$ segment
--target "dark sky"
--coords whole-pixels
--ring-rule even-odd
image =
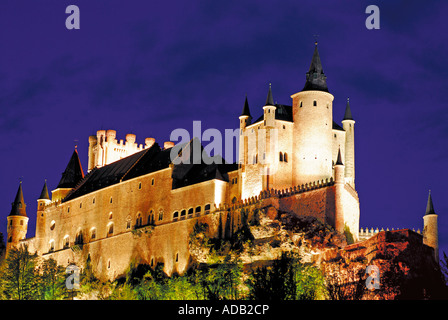
[[[191,129],[193,120],[202,120],[202,128],[235,129],[247,93],[253,117],[261,115],[269,84],[278,103],[291,104],[290,95],[302,90],[314,47],[314,35],[318,33],[319,49],[330,92],[334,95],[334,120],[340,124],[348,96],[356,123],[356,185],[361,200],[361,227],[422,228],[428,190],[432,191],[435,209],[438,214],[441,250],[448,252],[448,216],[447,173],[448,103],[446,99],[448,70],[448,41],[446,21],[448,5],[445,1],[350,1],[346,0],[292,1],[171,1],[129,0],[61,1],[1,0],[0,7],[0,133],[1,140],[0,231],[6,234],[6,221],[21,178],[30,222],[28,237],[34,236],[37,198],[46,178],[50,190],[55,188],[73,151],[76,138],[83,167],[87,169],[88,136],[100,129],[115,129],[120,140],[129,132],[137,134],[137,143],[144,143],[144,137],[154,137],[161,144],[169,139],[171,131],[177,128]],[[81,13],[81,30],[67,30],[65,8],[71,4],[79,5]],[[374,3],[380,7],[380,30],[367,30],[365,7]]]

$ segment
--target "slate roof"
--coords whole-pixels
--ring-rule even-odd
[[[75,149],[64,172],[63,173],[61,178],[58,184],[57,188],[74,188],[77,184],[80,181],[84,178],[84,174],[77,150]]]
[[[81,180],[78,184],[62,201],[65,202],[95,191],[141,176],[164,169],[169,167],[172,162],[170,156],[172,148],[162,150],[156,142],[152,147],[141,151],[122,159],[100,168],[95,168]],[[224,181],[228,181],[228,177],[227,172],[238,169],[236,164],[206,164],[202,160],[200,164],[186,164],[182,163],[174,165],[172,175],[173,181],[172,188],[174,189],[213,179],[219,179]],[[178,146],[178,151],[183,150],[187,145],[193,143],[191,142]]]
[[[429,192],[428,200],[426,210],[425,215],[436,214],[434,208],[432,199],[431,194],[431,192]]]
[[[317,42],[316,41],[314,51],[312,59],[309,70],[306,74],[306,82],[304,87],[302,91],[316,90],[320,91],[329,92],[326,81],[326,77],[323,70],[322,65],[317,46]]]
[[[22,186],[22,185],[21,181],[14,201],[12,204],[12,207],[9,216],[22,216],[27,217],[26,210],[26,205],[24,201]]]
[[[45,182],[43,188],[40,195],[38,199],[40,200],[44,199],[42,200],[50,200],[48,189],[46,181]]]

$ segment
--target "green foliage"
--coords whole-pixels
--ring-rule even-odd
[[[254,270],[247,281],[249,289],[249,299],[264,300],[308,300],[323,299],[326,293],[324,276],[318,268],[311,266],[306,266],[300,262],[300,258],[291,253],[283,253],[281,257],[273,262],[272,266],[265,266]]]
[[[344,234],[346,238],[347,244],[349,245],[354,243],[354,239],[352,234],[348,226],[346,224],[344,227]]]

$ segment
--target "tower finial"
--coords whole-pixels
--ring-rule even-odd
[[[265,105],[267,106],[269,105],[274,106],[274,102],[272,94],[271,83],[269,83],[269,89],[268,94]]]

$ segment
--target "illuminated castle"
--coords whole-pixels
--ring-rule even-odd
[[[61,265],[76,264],[82,266],[89,258],[94,271],[99,277],[113,279],[123,274],[131,262],[144,263],[153,266],[161,261],[167,274],[183,273],[192,262],[188,246],[189,236],[197,222],[207,223],[210,236],[227,238],[242,226],[243,214],[251,214],[256,210],[291,212],[300,216],[313,216],[342,232],[350,232],[354,240],[358,241],[359,219],[359,199],[355,187],[355,126],[348,99],[342,126],[333,121],[333,96],[329,91],[316,44],[303,89],[291,95],[292,106],[274,103],[271,85],[260,118],[252,119],[247,96],[239,120],[239,161],[235,164],[201,162],[196,164],[176,163],[172,155],[174,144],[169,142],[162,147],[151,138],[147,138],[144,145],[137,145],[135,135],[127,134],[125,143],[117,141],[115,130],[99,130],[96,136],[89,137],[88,171],[85,176],[76,148],[73,153],[56,189],[51,191],[51,199],[45,182],[38,204],[35,237],[26,239],[28,220],[21,184],[8,219],[8,237],[7,248],[24,244],[44,258],[53,258]],[[193,139],[178,149],[180,157],[202,147]]]

